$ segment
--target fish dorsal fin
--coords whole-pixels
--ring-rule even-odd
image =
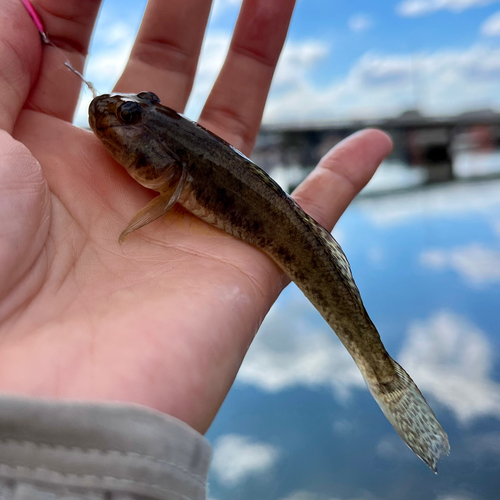
[[[354,280],[349,262],[340,245],[328,231],[313,218],[304,212],[303,216],[316,232],[319,236],[319,240],[327,249],[332,256],[332,260],[340,275],[344,282],[349,288],[353,294],[361,308],[364,310],[364,305],[358,288]]]

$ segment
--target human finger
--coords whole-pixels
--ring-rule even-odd
[[[0,22],[0,128],[11,133],[19,113],[25,102],[31,87],[36,78],[41,56],[41,49],[39,35],[31,19],[19,0],[1,0],[0,5],[1,14]]]
[[[148,4],[143,21],[126,67],[115,88],[116,92],[126,92],[153,91],[159,96],[163,103],[179,111],[183,110],[187,102],[193,83],[204,34],[210,11],[211,0],[171,0],[167,2],[160,0],[151,0]]]
[[[342,141],[328,152],[313,171],[297,188],[292,195],[299,205],[310,215],[328,230],[331,230],[347,207],[371,178],[382,161],[392,151],[392,141],[386,133],[376,129],[365,129],[350,136]]]
[[[246,154],[251,154],[260,126],[262,115],[275,68],[285,40],[294,6],[296,0],[244,0],[228,53],[222,69],[210,94],[200,117],[200,123],[232,144]]]
[[[99,8],[101,0],[66,0],[62,2],[58,0],[33,0],[33,5],[41,19],[49,38],[60,50],[50,45],[43,45],[43,59],[37,83],[32,92],[26,105],[29,108],[49,114],[67,121],[71,121],[76,107],[81,87],[81,81],[64,66],[66,57],[77,70],[82,71],[85,61],[92,32]]]

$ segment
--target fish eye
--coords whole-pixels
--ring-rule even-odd
[[[142,107],[137,102],[131,101],[126,101],[119,106],[117,112],[117,117],[121,123],[129,125],[133,125],[137,123],[140,119],[142,114]]]
[[[138,94],[138,98],[145,100],[147,100],[155,104],[161,102],[159,97],[155,94],[152,92],[146,91],[148,92],[142,92]]]

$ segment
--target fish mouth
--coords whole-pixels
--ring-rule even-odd
[[[96,99],[98,98],[94,98],[91,102],[89,106],[89,112],[88,119],[90,128],[96,133],[97,129],[96,116],[97,110],[97,106]]]
[[[110,99],[110,94],[104,94],[94,98],[90,103],[88,112],[89,116],[89,124],[92,129],[95,133],[99,130],[104,129],[103,125],[108,125],[110,121],[106,119],[106,115],[113,114],[117,105]]]

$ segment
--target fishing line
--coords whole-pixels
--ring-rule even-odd
[[[43,24],[41,20],[30,1],[31,0],[21,0],[24,6],[31,17],[40,34],[42,41],[45,45],[49,45],[56,49],[63,57],[65,59],[64,66],[69,70],[78,76],[86,85],[91,92],[94,98],[98,96],[99,93],[91,82],[85,79],[81,73],[73,67],[69,59],[62,49],[56,46],[49,38],[45,31]]]

